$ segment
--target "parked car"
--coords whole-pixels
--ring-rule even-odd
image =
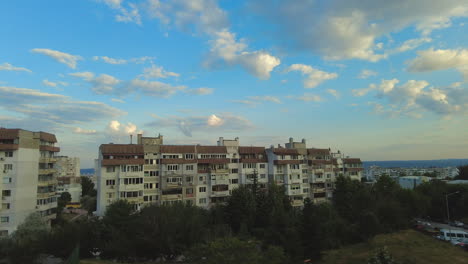
[[[465,224],[459,221],[455,221],[454,224],[455,226],[459,227],[463,227],[464,225]]]

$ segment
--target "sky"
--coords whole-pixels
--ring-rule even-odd
[[[163,135],[165,144],[216,144],[217,138],[240,138],[241,145],[269,146],[287,142],[291,136],[297,141],[305,137],[308,147],[331,148],[365,160],[387,160],[468,158],[468,0],[299,0],[293,1],[241,0],[120,0],[34,1],[0,1],[0,126],[56,133],[62,155],[81,157],[82,168],[93,167],[99,145],[105,143],[130,143],[129,135],[142,133],[146,136]]]

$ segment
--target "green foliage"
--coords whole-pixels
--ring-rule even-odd
[[[83,196],[81,199],[81,207],[86,210],[87,210],[89,214],[92,214],[92,212],[96,211],[97,205],[97,200],[96,196],[92,196],[86,195],[88,196]]]
[[[97,192],[94,187],[95,187],[94,183],[92,181],[89,177],[83,176],[81,176],[82,195],[82,197],[87,196],[95,197],[97,196]]]
[[[261,243],[255,240],[243,240],[233,237],[227,237],[225,238],[215,240],[206,244],[200,245],[194,248],[187,254],[190,263],[218,264],[218,263],[231,264],[237,264],[241,263],[246,264],[259,264],[263,263],[280,264],[285,262],[285,256],[281,248],[273,246],[269,246],[266,250],[262,250]]]
[[[465,166],[459,166],[458,168],[459,172],[455,179],[464,180],[468,180],[468,165],[463,165]]]
[[[375,255],[370,258],[369,257],[368,264],[398,264],[388,252],[388,250],[384,247],[385,248],[380,248],[375,254]]]

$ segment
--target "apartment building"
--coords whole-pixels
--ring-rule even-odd
[[[58,196],[67,191],[71,196],[71,202],[80,202],[82,192],[80,176],[80,159],[76,157],[58,156],[56,158],[57,160],[55,165],[57,172],[57,179],[58,183],[57,188],[57,192]]]
[[[38,212],[48,223],[56,217],[57,199],[56,191],[57,183],[55,164],[57,160],[55,155],[61,150],[55,146],[57,142],[55,135],[44,132],[35,132],[19,129],[12,129],[0,128],[0,177],[2,181],[0,183],[1,199],[0,210],[0,236],[11,234],[28,215],[34,212]]]
[[[344,159],[341,153],[332,153],[330,149],[307,148],[305,140],[294,142],[292,138],[283,146],[266,148],[257,146],[241,146],[239,138],[231,139],[219,138],[216,146],[198,145],[164,145],[162,136],[154,137],[145,137],[138,135],[137,144],[104,144],[100,146],[99,157],[96,163],[96,169],[98,196],[98,215],[103,215],[107,206],[117,199],[126,199],[138,209],[148,203],[167,204],[178,202],[183,202],[207,208],[213,204],[225,202],[234,189],[242,185],[250,185],[257,181],[259,189],[265,189],[270,182],[284,186],[293,206],[303,206],[304,199],[309,198],[318,203],[331,199],[336,177],[341,174],[356,179],[360,179],[360,159]]]

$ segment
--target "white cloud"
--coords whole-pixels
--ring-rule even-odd
[[[42,81],[43,85],[51,87],[57,87],[57,83],[49,81],[46,79]]]
[[[128,7],[127,8],[122,5],[123,4],[123,0],[102,0],[100,1],[104,3],[107,5],[112,9],[118,12],[115,16],[116,21],[120,22],[124,22],[126,23],[131,22],[140,25],[142,24],[140,15],[139,10],[137,5],[133,3],[128,3]]]
[[[423,38],[410,39],[405,41],[400,47],[397,48],[392,52],[397,53],[404,52],[406,51],[415,49],[421,45],[425,43],[428,43],[432,41],[432,39],[427,37],[423,37]]]
[[[179,129],[185,136],[191,137],[193,133],[198,132],[207,133],[233,131],[244,131],[248,129],[252,129],[254,126],[250,121],[242,117],[233,115],[229,113],[225,113],[223,114],[212,114],[208,116],[190,116],[186,117],[172,116],[166,118],[160,117],[156,118],[156,120],[150,123],[146,124],[147,126],[160,128],[167,127],[171,127]]]
[[[0,71],[22,71],[29,72],[31,73],[32,71],[26,68],[22,67],[17,67],[5,62],[6,63],[0,64]]]
[[[93,135],[98,133],[97,132],[96,130],[92,130],[91,128],[91,130],[83,129],[79,127],[75,127],[77,128],[74,128],[73,132],[77,134]]]
[[[94,61],[98,61],[101,60],[106,63],[111,64],[118,65],[123,64],[127,64],[128,62],[127,60],[123,59],[112,58],[107,56],[94,56],[93,59]]]
[[[170,72],[163,69],[163,67],[159,66],[160,67],[153,65],[150,67],[144,68],[142,76],[146,78],[161,78],[174,77],[178,77],[181,75],[179,74],[174,72]]]
[[[340,97],[340,93],[336,90],[332,89],[327,89],[327,92],[336,98],[339,98]]]
[[[236,41],[236,37],[235,34],[230,32],[226,29],[215,33],[214,34],[214,39],[210,41],[211,47],[210,53],[205,63],[206,66],[212,68],[216,67],[220,65],[222,66],[226,65],[231,66],[240,65],[251,74],[263,80],[269,79],[271,71],[281,63],[280,59],[271,55],[264,51],[251,51],[253,52],[246,51],[247,47],[244,40]]]
[[[255,0],[250,4],[253,10],[263,15],[271,22],[278,25],[278,37],[284,45],[301,50],[311,51],[328,59],[360,59],[370,61],[377,61],[388,57],[387,52],[377,52],[387,45],[382,42],[382,38],[398,33],[409,27],[415,27],[425,38],[434,30],[451,26],[451,19],[468,16],[468,7],[465,0],[448,0],[444,1],[436,0],[374,0],[370,1],[356,0],[332,0],[324,2],[302,0],[277,2],[273,3],[267,0]]]
[[[210,88],[209,88],[201,87],[203,88],[189,89],[185,90],[186,93],[196,95],[208,95],[213,93],[214,89]]]
[[[91,82],[93,85],[93,91],[98,94],[114,94],[116,88],[114,88],[122,82],[118,79],[110,75],[106,74],[100,74],[99,76],[91,80]]]
[[[150,96],[166,98],[171,96],[177,92],[186,89],[186,86],[172,86],[172,85],[156,81],[151,81],[136,79],[132,79],[127,86],[128,91],[136,91],[141,92],[146,95]]]
[[[300,101],[309,102],[321,102],[323,99],[318,95],[313,94],[309,93],[304,93],[303,95],[299,96],[293,96],[289,97]]]
[[[376,72],[371,70],[365,69],[363,69],[359,75],[358,78],[361,79],[366,79],[373,76],[377,76],[379,74]]]
[[[313,88],[324,82],[328,80],[334,79],[338,77],[338,74],[321,71],[317,69],[310,67],[312,66],[301,64],[294,64],[292,65],[286,69],[286,72],[297,71],[303,72],[301,73],[306,76],[306,77],[304,81],[304,87],[307,88]]]
[[[395,79],[390,79],[392,80],[382,80],[380,85],[378,86],[375,84],[371,84],[367,87],[369,88],[357,89],[353,89],[352,92],[354,96],[359,97],[363,96],[370,92],[374,90],[379,91],[384,94],[390,92],[394,88],[397,83],[399,83],[399,80]]]
[[[112,120],[111,122],[110,120],[108,127],[110,131],[120,131],[120,122],[116,120]]]
[[[64,64],[73,69],[76,69],[77,61],[82,60],[82,56],[74,55],[62,52],[56,50],[36,48],[31,50],[31,52],[45,55],[50,57],[59,62]]]
[[[125,103],[125,101],[121,99],[116,98],[112,98],[111,101],[119,103]]]
[[[86,81],[91,81],[94,77],[94,73],[90,72],[78,72],[74,73],[69,73],[70,76],[78,77],[84,79]]]
[[[254,107],[265,102],[270,102],[278,104],[282,104],[281,100],[278,97],[274,96],[266,95],[264,96],[250,96],[246,97],[249,99],[245,100],[231,100],[231,102],[243,104],[252,107]]]
[[[468,78],[468,49],[453,49],[455,50],[447,49],[446,50],[440,49],[436,50],[432,49],[422,51],[418,51],[418,56],[415,58],[407,62],[409,66],[408,65],[408,70],[412,72],[423,72],[441,70],[452,69],[456,69],[461,72],[466,81]]]

